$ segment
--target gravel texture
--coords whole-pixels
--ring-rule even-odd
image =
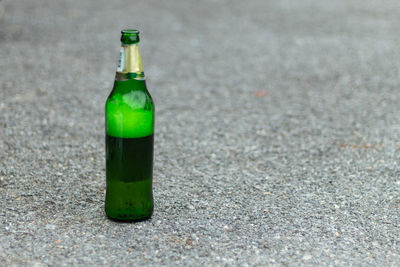
[[[400,54],[399,45],[400,6],[398,0],[276,1],[236,1],[232,0],[178,1],[98,1],[3,0],[0,25],[0,259],[3,266],[16,265],[89,265],[246,265],[397,265],[400,261],[400,168],[399,164],[400,146]],[[137,223],[117,223],[106,219],[104,212],[105,175],[104,161],[104,104],[113,83],[119,49],[120,29],[132,27],[141,29],[141,49],[149,89],[156,103],[156,129],[154,179],[155,211],[151,220]]]

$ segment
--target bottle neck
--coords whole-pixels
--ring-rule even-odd
[[[144,75],[143,67],[138,43],[134,44],[122,44],[121,47],[119,57],[117,70],[116,75],[116,80],[121,81],[132,79],[144,80],[145,76]]]

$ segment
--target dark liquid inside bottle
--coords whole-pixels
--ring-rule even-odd
[[[106,166],[107,188],[105,209],[108,217],[115,220],[132,221],[145,219],[151,216],[153,209],[152,182],[153,152],[154,134],[145,137],[135,138],[122,138],[106,135]]]

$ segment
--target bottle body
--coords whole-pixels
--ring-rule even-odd
[[[154,106],[151,97],[146,88],[144,80],[133,80],[124,81],[116,81],[112,92],[106,102],[106,196],[105,207],[107,216],[116,220],[124,220],[128,221],[145,219],[151,216],[153,209],[152,182],[153,160],[154,118]]]
[[[152,215],[153,209],[152,181],[153,171],[154,118],[154,105],[145,83],[143,72],[137,73],[119,66],[117,72],[116,78],[113,89],[106,101],[105,110],[106,142],[106,189],[105,210],[107,215],[110,219],[124,221],[131,221],[147,219]],[[124,53],[122,62],[128,57],[130,61],[137,62],[138,58],[134,54]],[[132,46],[125,49],[132,49]]]

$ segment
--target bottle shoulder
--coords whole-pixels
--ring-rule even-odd
[[[114,86],[107,99],[106,104],[106,109],[108,105],[117,106],[126,106],[134,110],[141,109],[150,111],[154,111],[154,104],[151,96],[147,88],[144,80],[142,81],[115,81]]]
[[[154,129],[154,105],[151,97],[147,90],[145,83],[137,87],[138,83],[129,83],[116,81],[114,87],[107,100],[105,105],[106,125],[106,134],[117,137],[132,138],[147,136],[153,133]]]
[[[114,83],[112,90],[110,94],[110,95],[114,93],[125,93],[133,91],[142,91],[150,95],[149,90],[148,92],[146,82],[143,78],[143,80],[137,79],[130,79],[128,80],[115,80]]]

